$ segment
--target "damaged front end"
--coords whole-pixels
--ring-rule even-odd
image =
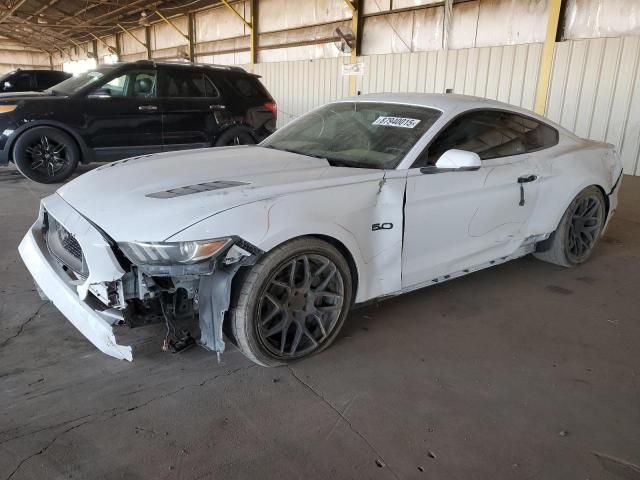
[[[42,200],[39,217],[19,246],[20,254],[42,293],[101,351],[114,357],[131,361],[135,345],[123,345],[120,341],[129,329],[164,322],[167,326],[164,348],[177,351],[196,343],[221,355],[225,347],[222,332],[224,316],[229,307],[232,279],[240,268],[255,263],[262,251],[236,237],[192,242],[131,242],[117,244],[106,234],[76,211],[58,195],[54,194]]]

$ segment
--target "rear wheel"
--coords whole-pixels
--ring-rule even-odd
[[[246,145],[252,145],[257,142],[251,133],[247,128],[239,127],[231,127],[220,135],[213,146],[223,146]]]
[[[533,253],[535,257],[541,260],[567,267],[578,265],[586,261],[591,255],[600,238],[605,221],[606,213],[606,208],[603,194],[596,186],[590,186],[581,191],[567,208],[557,229],[554,233],[549,250],[542,252]]]
[[[304,238],[291,241],[273,250],[260,259],[243,278],[230,318],[232,332],[238,347],[251,360],[265,366],[278,366],[320,352],[329,346],[335,339],[342,326],[351,306],[352,285],[349,267],[345,259],[332,245],[314,238]]]
[[[51,127],[36,127],[26,131],[16,141],[13,151],[13,157],[17,168],[25,177],[40,183],[57,183],[66,180],[75,170],[79,161],[79,150],[75,142],[69,135],[62,131]]]

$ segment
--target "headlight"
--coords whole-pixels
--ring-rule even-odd
[[[147,265],[194,264],[211,258],[228,245],[231,239],[220,239],[178,242],[124,242],[118,244],[122,251],[134,264]]]
[[[17,108],[17,105],[0,105],[0,113],[6,113],[11,112]]]

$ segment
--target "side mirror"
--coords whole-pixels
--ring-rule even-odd
[[[13,89],[13,85],[11,82],[7,81],[6,80],[3,84],[3,91],[9,91]]]
[[[480,168],[481,164],[481,160],[478,154],[473,152],[455,149],[450,149],[440,156],[435,165],[439,169],[448,171],[463,170],[476,170]]]

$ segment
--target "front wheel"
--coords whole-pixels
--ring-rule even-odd
[[[40,183],[57,183],[62,182],[72,175],[78,165],[80,153],[75,141],[66,133],[55,128],[47,127],[36,127],[26,131],[16,141],[13,151],[13,158],[17,168],[25,177]]]
[[[590,186],[581,191],[575,198],[565,212],[557,229],[553,234],[550,247],[547,251],[534,253],[535,257],[541,260],[567,267],[575,266],[584,262],[590,257],[601,236],[606,217],[606,209],[604,197],[601,191],[596,186]]]
[[[251,360],[264,366],[277,366],[306,357],[324,350],[334,341],[343,324],[351,306],[352,296],[352,281],[349,267],[344,257],[331,245],[316,238],[301,238],[289,242],[269,252],[256,263],[242,279],[230,316],[232,334],[239,349]]]

